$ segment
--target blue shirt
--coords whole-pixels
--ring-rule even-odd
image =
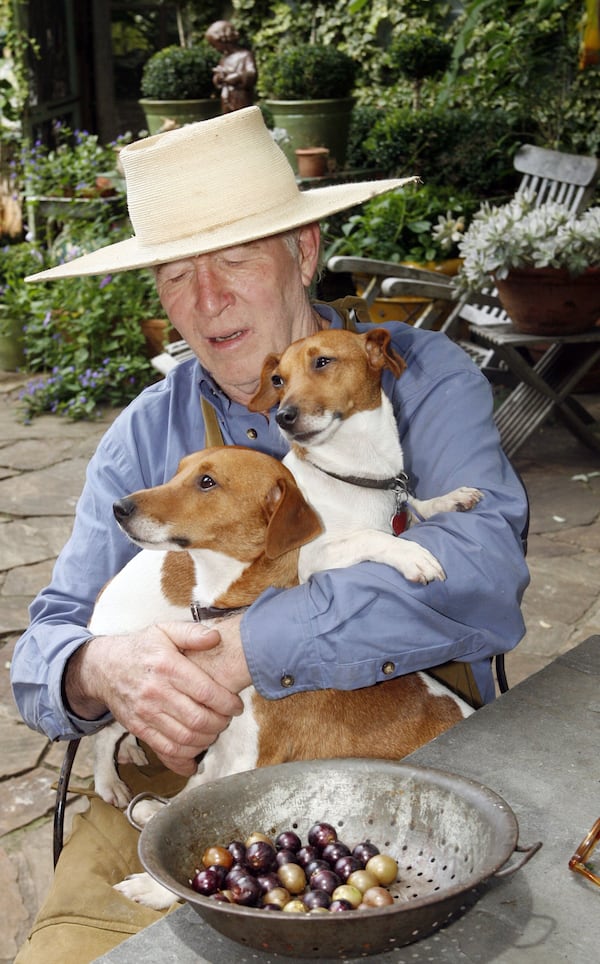
[[[423,500],[467,484],[482,489],[485,498],[470,512],[441,514],[412,528],[403,536],[427,547],[440,560],[448,579],[424,585],[410,582],[390,567],[370,562],[315,574],[307,583],[288,590],[268,589],[245,613],[242,623],[242,643],[255,687],[267,698],[278,698],[299,691],[325,688],[354,689],[388,678],[381,667],[392,662],[398,675],[434,666],[452,659],[470,662],[483,700],[495,697],[490,656],[513,649],[525,632],[519,603],[529,579],[520,537],[527,518],[527,496],[500,447],[489,383],[463,350],[441,334],[389,322],[394,348],[404,357],[408,367],[398,380],[385,370],[382,384],[394,406],[412,490]],[[90,461],[71,536],[56,563],[51,583],[30,605],[31,624],[17,644],[11,669],[14,696],[25,722],[53,739],[71,739],[96,730],[111,717],[88,722],[73,716],[63,699],[62,681],[68,659],[90,635],[86,627],[99,590],[138,551],[113,522],[112,502],[131,492],[165,482],[175,474],[181,457],[204,447],[205,433],[200,402],[202,394],[215,406],[225,443],[250,446],[282,458],[288,448],[275,423],[228,399],[195,360],[181,364],[162,382],[148,388],[116,418]],[[317,306],[336,328],[342,321],[330,306]],[[294,684],[283,689],[282,676],[293,677]]]

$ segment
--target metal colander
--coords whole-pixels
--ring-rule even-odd
[[[177,798],[153,817],[140,836],[139,852],[142,865],[156,879],[188,903],[216,930],[239,943],[266,951],[305,958],[355,957],[378,953],[422,939],[466,910],[478,898],[481,884],[491,876],[509,876],[534,854],[541,844],[525,849],[525,857],[501,870],[518,846],[518,824],[508,804],[486,787],[444,771],[370,759],[299,761],[237,774],[191,790]],[[254,830],[275,836],[284,829],[294,829],[305,842],[311,824],[323,820],[335,825],[339,838],[351,847],[367,838],[398,860],[398,880],[388,888],[396,900],[388,907],[330,915],[290,914],[231,905],[200,896],[188,886],[206,845],[247,838]]]

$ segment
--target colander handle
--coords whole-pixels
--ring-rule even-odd
[[[542,845],[542,841],[539,841],[528,847],[517,844],[513,853],[519,852],[525,855],[513,864],[497,871],[492,875],[497,878],[505,878],[510,876],[520,869],[538,852]]]
[[[136,805],[144,799],[149,799],[165,805],[169,803],[168,799],[160,796],[150,791],[143,791],[136,795],[130,802],[125,812],[128,820],[134,829],[142,832],[144,824],[140,824],[134,819],[133,812]]]

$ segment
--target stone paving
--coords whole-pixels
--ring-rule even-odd
[[[26,935],[52,877],[52,816],[55,796],[52,789],[62,762],[64,745],[54,745],[22,724],[13,701],[8,674],[14,643],[27,623],[27,604],[49,579],[54,559],[69,534],[73,512],[82,485],[86,463],[114,413],[107,413],[98,423],[73,423],[47,415],[26,426],[18,420],[16,396],[19,377],[0,374],[0,646],[2,658],[0,680],[0,877],[4,882],[3,912],[0,918],[0,964],[11,962]],[[600,455],[585,448],[558,423],[540,429],[514,460],[528,488],[531,505],[531,532],[528,558],[532,579],[524,601],[527,636],[505,662],[511,686],[543,667],[546,663],[600,629]],[[91,758],[88,748],[81,745],[76,759],[73,778],[80,786],[90,782]],[[67,810],[67,829],[74,810],[86,808],[85,798],[74,796]],[[600,395],[586,396],[585,403],[600,419]]]

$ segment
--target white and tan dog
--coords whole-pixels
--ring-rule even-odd
[[[483,497],[479,490],[465,486],[431,500],[421,501],[409,495],[396,421],[391,403],[381,387],[381,375],[387,368],[398,378],[406,366],[404,360],[391,348],[389,331],[376,327],[362,334],[344,330],[327,330],[293,343],[280,355],[270,355],[264,362],[260,388],[248,406],[253,411],[266,411],[278,403],[277,424],[292,448],[284,460],[311,505],[316,509],[323,523],[324,533],[304,548],[300,556],[299,579],[304,582],[311,573],[368,560],[390,564],[409,580],[425,583],[446,577],[441,564],[432,554],[418,543],[396,537],[416,520],[424,520],[440,512],[469,510]]]

